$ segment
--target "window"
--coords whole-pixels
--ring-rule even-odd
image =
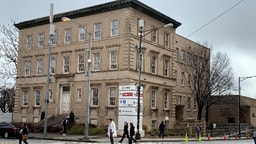
[[[52,102],[53,102],[53,94],[52,89],[49,89],[49,101]]]
[[[156,91],[157,90],[153,89],[151,95],[151,108],[154,109],[156,108]]]
[[[118,27],[119,25],[117,20],[113,20],[111,23],[111,36],[117,36],[118,34]]]
[[[152,120],[152,126],[151,124],[152,129],[157,129],[158,128],[157,125],[157,120]]]
[[[57,40],[58,36],[56,30],[54,36],[54,37],[52,41],[52,45],[56,45],[57,44]]]
[[[85,36],[86,30],[85,32],[85,27],[80,27],[79,30],[79,41],[84,41],[85,40]]]
[[[181,50],[180,56],[180,60],[183,62],[185,62],[185,51],[183,50]]]
[[[92,106],[98,106],[99,104],[99,93],[98,88],[92,88]]]
[[[188,52],[187,55],[187,63],[190,64],[191,64],[191,59],[192,61],[191,57],[192,59],[191,53]]]
[[[77,67],[78,71],[79,72],[84,72],[84,56],[83,55],[79,55],[78,58],[78,69]]]
[[[65,73],[69,73],[70,63],[70,61],[69,56],[64,56],[63,63],[63,72]]]
[[[197,100],[198,99],[194,98],[194,110],[198,109],[197,108]]]
[[[111,106],[115,106],[116,104],[116,95],[117,95],[116,91],[116,87],[109,87],[108,90],[108,96],[109,98],[108,103],[109,101],[108,105]]]
[[[164,103],[164,109],[169,109],[169,96],[168,92],[164,92],[164,99],[163,97]]]
[[[51,74],[55,74],[56,70],[56,59],[53,57],[51,57],[50,64],[50,72]]]
[[[176,104],[178,105],[182,105],[183,104],[182,97],[183,96],[178,95],[176,98]]]
[[[30,76],[31,62],[30,60],[26,60],[25,63],[25,76]]]
[[[170,37],[168,33],[165,33],[164,42],[165,47],[169,47],[169,41]]]
[[[156,74],[157,72],[157,57],[153,55],[151,58],[151,72],[152,74]]]
[[[112,70],[113,69],[117,69],[117,51],[116,50],[114,51],[110,51],[110,69]]]
[[[38,47],[43,47],[44,45],[44,38],[45,38],[43,33],[39,33],[38,36]]]
[[[97,53],[93,53],[93,71],[99,71],[100,69],[100,54],[98,51]]]
[[[71,29],[66,29],[64,30],[65,36],[64,42],[66,43],[70,43],[71,41]]]
[[[164,72],[163,72],[165,77],[168,77],[169,75],[169,62],[170,64],[169,59],[166,59],[165,57],[164,62]]]
[[[32,36],[30,35],[28,36],[27,37],[27,48],[30,49],[32,48]]]
[[[28,99],[29,95],[28,90],[23,90],[23,105],[26,106],[28,105]]]
[[[43,63],[42,59],[38,59],[37,62],[37,75],[42,75],[43,73]]]
[[[157,41],[157,30],[153,30],[151,33],[151,38],[152,42],[156,43]]]
[[[181,72],[181,86],[184,86],[185,84],[185,76],[184,72]]]
[[[77,100],[80,101],[81,101],[82,97],[82,88],[77,88]]]
[[[40,106],[40,102],[41,92],[40,90],[35,90],[35,106]]]
[[[101,38],[101,23],[96,23],[94,26],[94,38],[97,39]]]
[[[176,48],[176,57],[178,61],[180,60],[179,55],[179,50],[180,49]]]
[[[189,96],[187,99],[187,109],[190,110],[191,108],[191,98]]]

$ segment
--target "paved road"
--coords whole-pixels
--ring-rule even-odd
[[[29,144],[95,144],[97,143],[92,143],[78,142],[62,141],[44,140],[34,139],[30,139],[28,140]],[[250,140],[237,140],[219,141],[203,141],[199,143],[201,144],[254,144],[253,140],[249,139]],[[200,142],[194,141],[190,141],[186,143],[184,142],[140,142],[137,144],[197,144]],[[18,140],[16,139],[4,139],[0,138],[0,144],[18,144]],[[126,141],[123,143],[127,143]],[[116,144],[118,144],[117,141]]]

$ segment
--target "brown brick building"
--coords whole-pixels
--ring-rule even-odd
[[[54,20],[56,40],[53,43],[50,64],[50,74],[49,107],[49,115],[56,115],[66,113],[73,111],[76,117],[80,122],[84,122],[86,95],[86,80],[85,73],[87,70],[87,62],[88,36],[81,26],[84,26],[87,30],[93,34],[92,45],[92,63],[90,109],[90,123],[97,124],[106,123],[106,119],[113,118],[116,122],[118,118],[118,88],[122,85],[136,85],[138,82],[138,46],[139,42],[138,31],[138,21],[142,18],[145,22],[144,30],[160,27],[166,24],[172,23],[174,27],[155,30],[143,37],[143,50],[141,83],[143,86],[143,124],[149,128],[157,128],[161,121],[165,120],[168,127],[173,127],[177,120],[196,119],[196,109],[194,101],[194,96],[190,95],[184,80],[187,76],[179,67],[181,59],[179,58],[187,56],[185,52],[188,47],[206,48],[198,44],[176,34],[176,30],[181,24],[181,23],[167,16],[136,0],[118,0],[112,2],[54,15]],[[13,120],[19,122],[39,122],[41,113],[45,110],[46,83],[47,69],[47,58],[49,34],[49,17],[43,17],[27,21],[21,22],[14,25],[20,30],[19,43],[18,69],[16,87],[17,87]],[[74,22],[65,23],[60,20],[63,16],[71,18]]]

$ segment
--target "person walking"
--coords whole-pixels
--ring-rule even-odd
[[[253,128],[255,129],[251,132],[253,133],[251,134],[254,141],[254,144],[256,144],[256,128]]]
[[[164,135],[165,125],[163,121],[162,121],[159,126],[159,132],[160,130],[159,137],[160,138],[164,139]]]
[[[201,128],[199,124],[197,124],[196,126],[196,130],[195,128],[197,135],[198,140],[199,139],[201,131]]]
[[[128,139],[128,142],[130,140],[128,130],[128,124],[125,120],[124,125],[124,130],[123,135],[120,141],[119,142],[119,143],[123,143],[122,142],[126,135]]]
[[[135,134],[135,128],[132,122],[130,122],[130,139],[129,143],[132,144],[132,140],[133,141],[136,143],[137,142],[133,137]]]
[[[69,119],[67,118],[65,119],[64,119],[62,124],[63,126],[63,136],[66,136],[66,130]]]
[[[22,140],[25,144],[28,144],[27,140],[28,138],[29,131],[27,126],[25,123],[22,129],[21,127],[19,134],[20,134],[19,137],[19,144],[22,144]]]
[[[110,139],[110,143],[113,144],[114,144],[114,139],[112,138],[117,136],[115,123],[114,122],[111,118],[109,118],[109,122],[107,135],[108,135]]]

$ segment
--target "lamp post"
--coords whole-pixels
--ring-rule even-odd
[[[248,79],[256,77],[256,76],[249,76],[245,77],[239,77],[238,80],[238,90],[239,94],[238,99],[238,128],[239,134],[238,134],[240,139],[241,135],[241,131],[240,118],[240,113],[241,99],[240,101],[241,97],[241,91],[240,93],[241,90],[240,83],[245,80]]]
[[[172,23],[168,24],[165,25],[160,27],[147,30],[144,30],[143,32],[144,26],[144,20],[140,19],[139,22],[139,39],[138,56],[138,77],[137,94],[137,98],[138,96],[137,103],[137,132],[135,136],[136,141],[137,140],[141,139],[140,132],[139,133],[140,121],[140,98],[141,82],[141,73],[142,57],[142,38],[154,31],[159,29],[162,28],[168,27],[172,27],[173,25]],[[144,33],[146,34],[143,34]]]
[[[86,79],[87,79],[86,96],[86,101],[85,118],[85,127],[84,136],[85,134],[84,138],[87,139],[88,139],[89,120],[89,116],[90,110],[89,112],[90,104],[90,85],[91,69],[91,49],[92,45],[91,47],[92,39],[92,33],[87,30],[84,26],[77,22],[67,17],[61,17],[62,21],[66,22],[67,21],[71,21],[77,24],[83,28],[88,35],[89,36],[88,43],[87,60],[87,72],[85,74]]]

